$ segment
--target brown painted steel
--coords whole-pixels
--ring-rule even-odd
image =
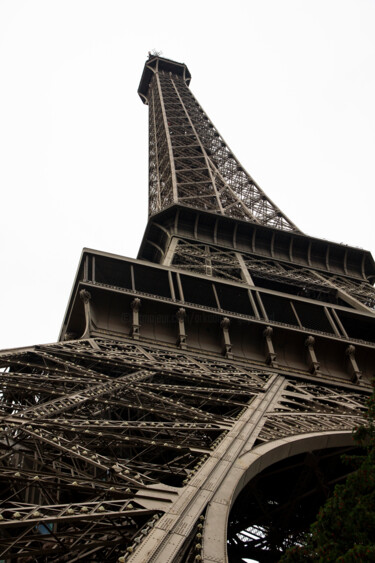
[[[188,88],[191,76],[186,65],[151,55],[145,65],[138,94],[150,109],[150,217],[138,260],[84,248],[58,343],[0,352],[0,482],[2,503],[0,507],[0,559],[7,561],[99,561],[136,563],[227,562],[227,527],[231,508],[245,486],[266,468],[305,452],[351,446],[351,429],[362,421],[375,359],[374,261],[368,252],[306,236],[275,206],[239,164]]]

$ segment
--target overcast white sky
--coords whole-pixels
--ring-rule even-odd
[[[132,257],[136,256],[147,220],[147,110],[136,93],[147,52],[155,47],[165,56],[187,64],[192,74],[192,91],[245,168],[273,200],[305,233],[375,251],[374,216],[375,192],[375,2],[371,0],[208,0],[133,2],[110,0],[0,0],[0,141],[1,235],[0,348],[56,341],[83,246]]]

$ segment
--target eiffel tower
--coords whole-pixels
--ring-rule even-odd
[[[375,323],[374,260],[368,251],[307,236],[270,200],[234,156],[189,89],[191,75],[186,65],[153,55],[146,60],[138,92],[149,109],[149,219],[137,260],[84,248],[58,343],[2,351],[0,355],[1,407],[0,435],[1,453],[0,561],[25,562],[103,561],[124,563],[217,562],[247,559],[275,562],[287,546],[297,542],[331,487],[346,475],[339,455],[354,448],[350,430],[363,420],[364,404],[370,391],[375,357]]]

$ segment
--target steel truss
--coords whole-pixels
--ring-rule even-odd
[[[115,561],[120,557],[127,559],[158,523],[160,516],[183,496],[191,481],[215,455],[215,451],[250,407],[254,398],[266,394],[274,374],[247,368],[243,365],[141,344],[89,339],[52,345],[41,346],[1,356],[1,442],[0,476],[3,500],[0,511],[0,558],[24,561]],[[363,405],[362,395],[291,380],[287,381],[257,435],[258,443],[295,433],[350,428],[362,419]]]
[[[239,163],[192,94],[182,76],[159,70],[152,79],[148,95],[148,102],[150,107],[149,120],[149,191],[149,210],[151,216],[174,203],[178,203],[285,230],[299,231],[296,227],[266,195]]]
[[[337,291],[341,289],[356,300],[371,309],[375,309],[375,288],[368,282],[351,279],[336,275],[318,274],[312,269],[294,266],[277,261],[248,255],[231,250],[191,241],[180,238],[174,252],[172,264],[182,269],[216,277],[247,283],[253,278],[253,283],[262,285],[262,280],[269,280],[288,285],[291,291],[292,286],[300,288],[299,294],[307,297],[325,301],[334,301],[337,297]]]

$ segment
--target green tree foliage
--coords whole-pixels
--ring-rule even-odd
[[[281,559],[282,563],[316,562],[323,563],[330,562],[343,563],[366,562],[375,561],[375,390],[368,401],[368,409],[366,413],[366,423],[358,428],[354,429],[354,437],[357,443],[363,447],[365,452],[364,456],[351,456],[346,458],[346,462],[352,464],[354,471],[347,478],[344,484],[336,485],[333,495],[329,498],[320,510],[316,522],[310,527],[310,533],[306,534],[303,545],[291,547]]]

